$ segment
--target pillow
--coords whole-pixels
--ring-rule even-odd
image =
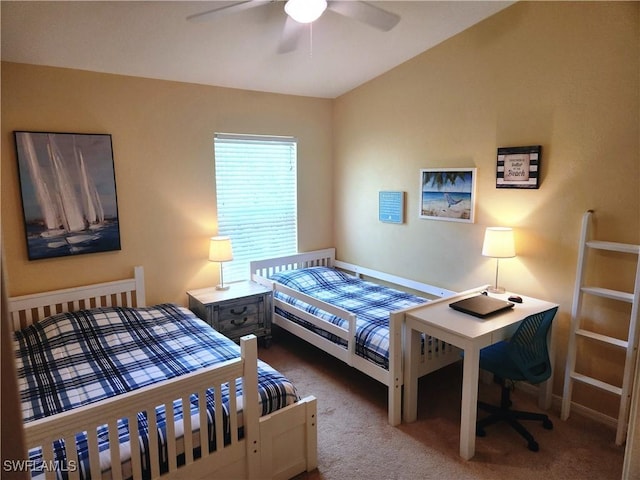
[[[283,285],[302,292],[306,292],[319,286],[328,285],[335,286],[336,284],[347,283],[351,281],[352,277],[345,273],[328,267],[310,267],[301,269],[284,271],[276,273],[270,276],[271,279]]]

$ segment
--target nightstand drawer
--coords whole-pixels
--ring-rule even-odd
[[[259,324],[263,322],[263,299],[259,298],[249,304],[245,301],[229,302],[214,307],[214,317],[217,321],[218,328],[221,333],[225,333],[230,331],[248,328],[252,330]]]
[[[271,339],[271,313],[272,305],[270,289],[254,282],[243,282],[234,284],[227,290],[219,290],[212,288],[188,291],[189,308],[200,318],[204,320],[217,331],[237,342],[244,335],[253,334],[262,340],[264,345],[269,346]]]

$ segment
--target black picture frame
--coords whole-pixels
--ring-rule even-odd
[[[121,249],[115,173],[111,134],[99,134],[21,131],[14,131],[27,251],[29,260],[34,260],[117,250]]]
[[[540,145],[532,145],[534,146],[511,147],[501,147],[497,149],[497,163],[496,188],[538,189],[540,185],[540,175],[541,153],[542,149]]]

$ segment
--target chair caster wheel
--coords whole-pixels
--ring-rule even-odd
[[[533,441],[528,443],[528,449],[534,452],[540,451],[539,450],[539,446],[537,442]]]
[[[549,430],[553,429],[553,425],[551,421],[547,419],[543,421],[543,428]]]

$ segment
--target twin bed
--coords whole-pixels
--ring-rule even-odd
[[[216,332],[187,309],[169,303],[146,308],[142,267],[136,267],[134,278],[125,280],[8,299],[24,424],[25,442],[30,454],[26,464],[33,478],[181,478],[288,478],[317,466],[316,398],[300,398],[294,386],[284,376],[257,358],[257,342],[254,336],[243,337],[239,346]]]
[[[250,267],[253,280],[273,289],[274,323],[384,384],[388,386],[389,424],[396,425],[401,423],[403,372],[402,333],[405,313],[430,301],[450,298],[455,292],[335,260],[335,249],[331,248],[305,253],[251,262]],[[435,338],[423,338],[422,352],[413,373],[420,377],[461,359],[460,350]],[[364,280],[362,276],[419,293],[416,295]],[[426,295],[434,300],[429,300],[422,295]]]
[[[294,386],[284,376],[257,358],[257,340],[251,335],[242,338],[239,346],[216,332],[187,309],[169,303],[146,308],[142,267],[135,267],[135,278],[8,299],[26,437],[32,478],[100,478],[289,478],[317,467],[316,399],[312,397],[300,398]],[[403,371],[403,326],[405,313],[428,302],[449,299],[455,292],[337,261],[334,248],[251,262],[252,279],[273,289],[273,322],[389,387],[389,422],[395,426],[401,422]],[[411,370],[419,377],[460,360],[460,350],[435,338],[424,337],[420,356]],[[417,292],[415,294],[363,280],[363,276]]]

